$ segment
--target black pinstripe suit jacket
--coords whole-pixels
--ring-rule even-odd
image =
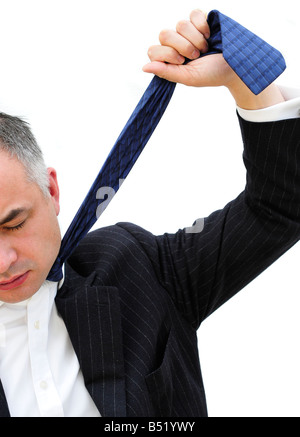
[[[197,330],[203,320],[253,279],[298,241],[300,234],[300,118],[276,123],[251,123],[240,120],[245,147],[244,160],[247,170],[247,183],[245,191],[223,209],[206,218],[202,232],[189,233],[182,229],[174,235],[155,236],[134,225],[125,223],[103,229],[89,234],[67,262],[65,283],[56,300],[57,307],[65,322],[82,369],[86,386],[103,416],[206,416],[207,412],[197,347]],[[0,415],[9,415],[3,390],[0,394]]]

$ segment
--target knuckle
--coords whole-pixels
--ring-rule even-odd
[[[199,17],[207,19],[206,18],[207,14],[201,10],[199,9],[195,9],[191,12],[190,17],[192,18]]]
[[[179,33],[180,33],[184,32],[187,28],[189,23],[187,20],[182,20],[178,22],[176,27],[176,31]]]
[[[155,48],[156,47],[153,46],[149,47],[147,54],[150,59],[153,57],[153,53]]]
[[[190,13],[190,19],[194,19],[195,17],[199,15],[199,10],[195,9]]]
[[[168,29],[164,29],[160,32],[159,37],[159,39],[161,43],[162,44],[163,44],[168,41],[169,35],[170,35],[170,31]]]
[[[190,18],[193,23],[198,30],[199,32],[204,33],[208,31],[207,14],[202,11],[198,10],[196,10],[191,13]]]

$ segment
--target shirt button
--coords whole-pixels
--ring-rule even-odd
[[[43,390],[47,390],[48,386],[47,382],[45,381],[41,381],[40,384],[40,388]]]
[[[37,330],[41,329],[40,328],[40,321],[38,320],[34,322],[34,328]]]

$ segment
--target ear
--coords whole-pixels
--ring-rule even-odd
[[[58,216],[60,211],[59,196],[59,188],[57,178],[57,174],[54,168],[48,168],[47,171],[48,171],[49,183],[49,191],[51,199],[55,209],[56,215]]]

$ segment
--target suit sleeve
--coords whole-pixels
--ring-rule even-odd
[[[138,230],[138,237],[152,262],[160,282],[172,297],[178,308],[193,327],[198,328],[203,320],[249,283],[294,245],[300,239],[300,119],[287,120],[278,122],[262,123],[247,122],[239,117],[244,144],[244,161],[247,171],[247,183],[244,191],[238,197],[223,208],[204,219],[204,226],[199,227],[198,232],[192,233],[183,229],[176,233],[156,237]]]

